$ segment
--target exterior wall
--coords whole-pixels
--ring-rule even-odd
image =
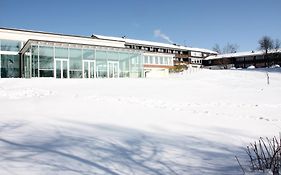
[[[202,65],[202,62],[203,58],[196,58],[192,57],[191,56],[190,61],[191,64]]]
[[[145,67],[144,70],[144,76],[147,78],[157,78],[168,77],[169,73],[169,69],[167,68],[162,68],[156,67],[158,68],[150,67]]]
[[[169,74],[169,68],[173,67],[174,63],[173,60],[174,54],[155,53],[144,53],[143,57],[144,67],[144,77],[167,77]]]
[[[266,56],[262,54],[256,55],[248,55],[242,56],[242,55],[235,57],[231,57],[221,58],[209,60],[204,60],[203,63],[204,66],[210,68],[225,68],[225,69],[233,67],[238,68],[246,68],[250,66],[254,66],[257,68],[266,67],[270,66],[269,67],[276,64],[281,64],[281,53],[275,52],[277,53],[271,53],[267,55],[267,58],[264,57]]]

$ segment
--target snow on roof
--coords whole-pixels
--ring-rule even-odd
[[[183,50],[187,50],[203,52],[217,54],[217,52],[210,50],[201,48],[197,48],[189,47],[178,45],[163,43],[155,42],[151,41],[139,40],[120,37],[113,37],[109,36],[97,35],[93,34],[92,36],[101,39],[111,40],[120,41],[124,41],[125,43],[132,44],[137,44],[141,45],[152,46],[168,48]]]
[[[239,57],[251,56],[262,55],[264,54],[264,51],[258,50],[260,51],[253,51],[241,52],[233,53],[223,54],[210,56],[206,58],[205,59],[205,60],[209,60],[220,59],[224,58]],[[281,52],[281,49],[277,50],[278,51],[274,50],[268,51],[272,53],[273,52]]]

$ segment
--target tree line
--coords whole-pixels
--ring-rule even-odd
[[[281,43],[279,39],[277,39],[273,40],[271,37],[267,36],[263,36],[259,41],[258,39],[259,50],[261,50],[265,52],[265,55],[269,53],[272,49],[274,51],[280,49]],[[219,44],[215,44],[212,49],[214,51],[215,51],[220,54],[235,53],[238,51],[239,47],[239,45],[238,44],[228,43],[223,47],[221,48]]]
[[[281,43],[279,39],[275,39],[275,40],[268,36],[262,36],[258,41],[258,50],[259,50],[263,51],[264,55],[264,60],[265,58],[267,67],[268,67],[275,64],[274,60],[278,59],[281,57],[280,50]],[[238,51],[239,45],[230,43],[227,43],[224,47],[220,47],[219,44],[215,44],[212,49],[214,51],[215,51],[220,54],[235,53]],[[221,59],[220,62],[221,65],[223,65],[227,64],[224,59]]]

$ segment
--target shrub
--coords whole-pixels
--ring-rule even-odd
[[[266,138],[262,138],[262,137],[256,142],[252,143],[251,142],[249,146],[247,146],[246,152],[249,158],[250,165],[249,166],[252,171],[263,171],[261,172],[271,171],[273,175],[278,175],[280,174],[281,166],[281,136],[278,138],[274,137],[272,139]],[[237,159],[239,164],[244,172],[244,171],[238,159]]]

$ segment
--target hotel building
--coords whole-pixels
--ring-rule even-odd
[[[133,78],[144,77],[160,77],[167,76],[170,68],[177,64],[186,64],[191,63],[201,65],[203,59],[208,56],[218,54],[210,50],[197,48],[186,47],[177,45],[130,39],[97,35],[87,36],[83,36],[69,35],[45,32],[5,28],[0,28],[0,62],[1,78],[22,78],[43,77],[66,78],[114,78],[129,77]]]

